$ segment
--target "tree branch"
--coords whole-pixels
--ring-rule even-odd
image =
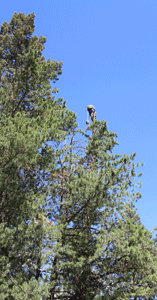
[[[31,296],[31,295],[26,292],[14,281],[10,278],[4,273],[0,270],[1,273],[9,280],[15,285],[24,293],[28,296],[33,300],[34,300]]]

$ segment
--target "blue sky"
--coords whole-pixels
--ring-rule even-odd
[[[137,152],[137,161],[146,163],[142,169],[143,175],[141,179],[143,186],[141,190],[143,197],[137,202],[138,212],[144,225],[150,230],[157,226],[157,102],[157,0],[54,0],[35,0],[29,1],[9,0],[1,2],[0,19],[0,25],[5,21],[10,22],[13,12],[36,13],[36,28],[35,32],[38,36],[42,35],[47,37],[46,48],[44,52],[45,57],[54,60],[63,61],[63,73],[56,85],[60,89],[59,96],[66,100],[68,108],[77,113],[79,125],[82,129],[86,128],[85,122],[87,117],[86,107],[92,103],[96,108],[98,120],[106,120],[110,131],[118,133],[119,145],[115,151],[120,154]]]

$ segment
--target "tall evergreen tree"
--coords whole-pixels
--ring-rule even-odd
[[[135,155],[114,155],[112,151],[117,143],[115,139],[117,135],[109,131],[105,121],[94,121],[85,133],[78,129],[75,114],[67,109],[65,103],[59,97],[56,101],[54,95],[59,89],[50,87],[62,72],[62,63],[50,60],[46,61],[42,54],[46,38],[34,35],[34,14],[27,15],[15,13],[10,23],[4,22],[1,27],[0,38],[0,107],[1,111],[0,122],[0,222],[0,295],[2,300],[27,299],[62,299],[79,300],[104,299],[155,299],[157,279],[157,265],[156,244],[149,231],[144,228],[133,204],[135,200],[141,197],[140,193],[133,190],[136,184]],[[86,138],[85,146],[76,139],[79,132]]]
[[[55,82],[62,72],[61,68],[63,64],[50,60],[46,61],[42,53],[46,39],[43,37],[32,36],[35,27],[34,22],[35,15],[31,14],[27,16],[15,13],[10,23],[5,22],[1,27],[0,38],[0,107],[1,111],[0,128],[1,135],[0,144],[1,161],[0,176],[0,191],[1,199],[0,204],[1,242],[0,249],[1,279],[1,299],[12,299],[14,296],[17,300],[16,287],[18,292],[18,287],[14,285],[13,281],[17,282],[21,287],[28,284],[31,294],[31,285],[34,290],[34,283],[29,283],[34,279],[38,280],[42,274],[40,270],[41,264],[42,238],[43,236],[42,221],[38,222],[43,214],[44,202],[47,196],[47,192],[46,187],[49,174],[47,169],[50,165],[56,165],[55,157],[53,148],[48,145],[48,141],[62,141],[69,133],[69,129],[75,127],[75,113],[67,111],[62,99],[55,100],[53,94],[58,91],[55,87],[52,91],[50,81]]]

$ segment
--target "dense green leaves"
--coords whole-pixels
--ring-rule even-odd
[[[51,86],[62,72],[62,62],[46,60],[42,54],[46,38],[33,35],[35,26],[34,22],[35,14],[26,15],[15,13],[10,23],[5,22],[1,27],[0,38],[0,191],[0,293],[2,300],[27,299],[69,299],[73,300],[110,299],[155,299],[157,280],[157,248],[151,234],[142,224],[133,203],[142,196],[136,188],[142,185],[136,181],[136,171],[135,154],[129,155],[114,155],[112,151],[118,143],[116,134],[109,131],[105,121],[94,121],[92,125],[88,127],[86,134],[77,127],[75,113],[68,110],[62,99],[55,99],[54,95],[59,91]],[[81,133],[84,144],[76,139]]]

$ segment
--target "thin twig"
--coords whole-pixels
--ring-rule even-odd
[[[30,295],[26,292],[15,282],[4,273],[0,270],[0,271],[7,279],[12,281],[12,283],[16,285],[19,289],[33,300],[35,300],[30,296],[32,295]]]

